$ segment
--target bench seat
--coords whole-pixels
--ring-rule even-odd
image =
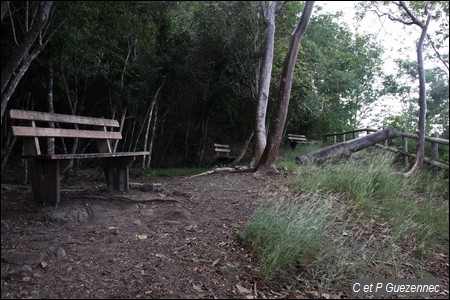
[[[71,154],[52,154],[30,155],[23,155],[20,157],[27,159],[50,160],[60,160],[83,159],[90,159],[103,158],[126,157],[131,157],[148,155],[149,152],[125,152],[103,153],[93,153]]]

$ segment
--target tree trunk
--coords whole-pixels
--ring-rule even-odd
[[[151,160],[153,147],[154,142],[155,134],[156,129],[158,112],[158,108],[156,107],[154,116],[153,121],[152,133],[149,148],[149,153],[147,163],[147,169],[149,169],[151,164]]]
[[[350,157],[351,153],[361,150],[374,145],[377,143],[396,137],[398,134],[394,128],[389,125],[387,128],[371,134],[348,141],[332,145],[306,155],[300,156],[295,158],[296,164],[321,163],[331,159],[336,159]]]
[[[49,63],[48,70],[47,93],[48,112],[53,113],[54,113],[53,96],[53,68],[51,60]],[[55,138],[52,137],[47,139],[48,154],[55,154]],[[49,126],[50,128],[54,128],[55,126],[53,122],[49,122]]]
[[[33,54],[29,53],[31,47],[39,36],[41,35],[42,31],[48,22],[53,1],[44,1],[38,5],[40,5],[39,13],[38,17],[34,21],[32,26],[25,36],[12,56],[3,67],[1,71],[1,123],[6,110],[7,104],[17,85],[27,70],[29,66],[45,45],[45,43],[43,43],[35,49]]]
[[[206,139],[208,131],[208,125],[210,117],[210,110],[207,110],[206,113],[205,119],[203,122],[201,130],[201,134],[200,149],[196,163],[196,166],[200,166],[203,159],[204,152]]]
[[[254,134],[254,131],[251,131],[250,134],[245,142],[243,147],[242,147],[240,152],[237,157],[231,164],[231,166],[235,166],[239,164],[242,159],[247,151],[248,147],[250,143],[253,138]]]
[[[419,107],[418,135],[418,140],[415,164],[413,166],[410,171],[404,174],[405,177],[410,177],[415,175],[418,173],[424,162],[425,142],[426,118],[427,105],[426,104],[426,83],[424,67],[423,54],[423,45],[426,35],[429,23],[432,15],[428,14],[426,22],[422,27],[421,25],[422,30],[420,38],[417,44],[417,56],[418,64],[419,86],[419,97],[418,101]]]
[[[263,64],[258,93],[258,97],[256,110],[255,121],[254,148],[252,161],[250,164],[251,167],[255,166],[261,157],[265,148],[267,139],[266,124],[266,116],[270,85],[273,62],[275,27],[276,1],[270,1],[267,10],[264,1],[261,1],[261,9],[265,25],[265,29],[264,33],[265,39]]]
[[[153,114],[153,110],[157,100],[159,94],[161,90],[165,83],[162,83],[158,88],[154,95],[150,104],[150,105],[148,113],[148,121],[145,134],[144,143],[144,150],[142,151],[147,151],[148,135],[149,137],[150,126]],[[149,159],[147,156],[145,156],[143,157],[142,168],[146,168],[146,157],[148,161]]]
[[[4,17],[6,14],[8,9],[9,1],[1,1],[1,22],[2,22]]]
[[[292,35],[288,51],[287,52],[283,66],[281,77],[277,111],[272,123],[268,141],[260,161],[258,162],[257,167],[258,172],[279,173],[275,166],[275,162],[278,156],[279,150],[282,140],[282,136],[286,120],[289,104],[291,90],[293,77],[293,73],[300,45],[302,38],[307,29],[314,5],[314,1],[307,1],[303,9],[301,17],[297,26]]]
[[[127,111],[127,107],[126,105],[122,114],[120,125],[120,131],[123,135],[123,130],[126,117]],[[119,140],[116,140],[114,141],[113,152],[117,152],[117,149]]]

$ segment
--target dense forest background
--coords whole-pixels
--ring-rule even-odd
[[[118,146],[118,152],[152,149],[151,166],[156,167],[182,166],[187,167],[211,164],[214,143],[229,143],[234,151],[240,150],[253,131],[258,87],[264,44],[264,27],[258,2],[240,1],[201,2],[189,1],[112,2],[82,1],[59,1],[53,3],[47,24],[30,50],[39,52],[18,84],[7,104],[7,109],[15,108],[100,117],[123,119],[123,139]],[[357,128],[384,96],[403,104],[404,112],[400,115],[380,116],[374,127],[389,125],[412,132],[417,129],[417,62],[398,59],[398,75],[384,75],[382,56],[383,50],[375,36],[357,34],[340,22],[339,15],[322,14],[318,1],[298,54],[285,132],[307,135],[309,139],[320,139],[324,134]],[[448,2],[439,2],[440,33],[433,35],[434,47],[441,48],[441,59],[447,62],[447,69],[436,64],[431,67],[425,64],[427,75],[428,133],[438,129],[441,137],[448,139]],[[273,116],[280,75],[290,36],[297,23],[304,3],[287,1],[276,17],[275,47],[271,86],[267,114],[269,119]],[[14,54],[42,1],[24,2],[9,2],[8,11],[2,17],[1,63],[3,72],[5,65]],[[11,153],[20,154],[21,144],[9,135],[7,118],[2,115],[2,171]],[[87,146],[80,141],[78,151]]]

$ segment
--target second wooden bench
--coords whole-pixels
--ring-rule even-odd
[[[308,142],[305,135],[289,134],[288,135],[288,139],[290,143],[290,145],[292,149],[295,149],[296,145],[299,144],[308,144]]]
[[[220,164],[228,164],[232,162],[236,157],[231,155],[230,152],[231,154],[230,146],[226,144],[222,144],[214,143],[214,149],[216,157],[216,162],[218,162]]]

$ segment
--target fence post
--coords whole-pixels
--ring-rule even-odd
[[[342,135],[342,142],[345,142],[346,140],[346,135],[344,132]]]
[[[431,159],[437,161],[439,158],[438,143],[432,142],[431,143]],[[438,134],[433,132],[432,137],[438,137]]]
[[[402,147],[404,158],[404,162],[406,166],[408,163],[408,154],[409,156],[408,149],[408,143],[407,139],[404,135],[405,131],[406,130],[402,129]]]
[[[334,131],[333,136],[333,144],[336,144],[336,134]]]

